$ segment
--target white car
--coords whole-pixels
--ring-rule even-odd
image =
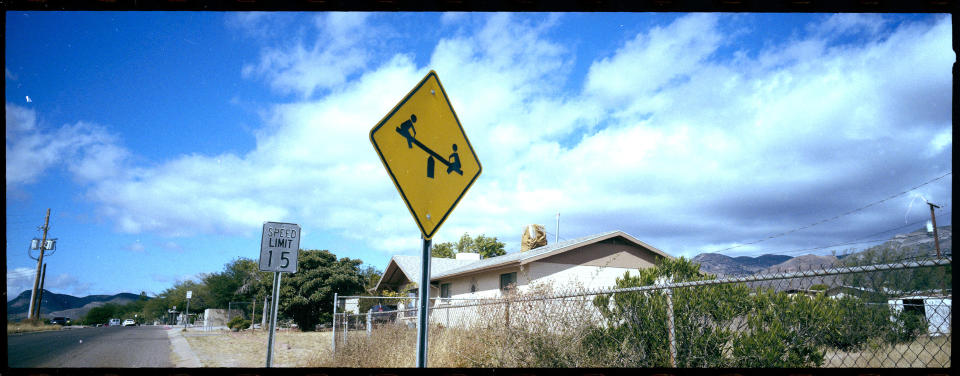
[[[121,323],[119,319],[110,319],[107,326],[119,326]]]
[[[127,319],[123,321],[122,326],[135,326],[136,324],[134,320],[132,319]]]

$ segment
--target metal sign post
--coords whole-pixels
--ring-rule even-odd
[[[270,311],[270,319],[267,354],[266,361],[266,367],[269,368],[272,366],[274,342],[276,328],[278,304],[279,285],[281,277],[281,272],[274,272],[274,276],[272,294],[272,303]]]
[[[269,222],[264,222],[261,243],[261,250],[258,270],[274,272],[272,299],[270,310],[270,323],[269,328],[266,367],[270,369],[273,359],[273,351],[279,301],[279,286],[282,272],[295,273],[297,269],[297,263],[299,248],[301,229],[299,225],[291,223]]]
[[[188,320],[189,322],[189,308],[190,300],[192,296],[192,291],[187,291],[186,297],[187,299],[187,303],[185,311],[184,324],[184,328],[186,331]]]
[[[430,252],[430,248],[432,241],[429,239],[423,239],[422,255],[423,259],[421,270],[421,277],[419,289],[418,310],[417,354],[417,368],[425,368],[427,363],[427,353],[428,345],[427,334],[429,315],[429,287],[430,263],[431,257]]]

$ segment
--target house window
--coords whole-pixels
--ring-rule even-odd
[[[507,291],[514,288],[516,285],[516,271],[511,273],[500,274],[500,289],[503,291]]]
[[[903,303],[904,307],[903,311],[913,313],[921,317],[925,317],[925,308],[923,299],[903,299]]]
[[[450,283],[445,283],[440,285],[440,294],[441,298],[450,298]]]

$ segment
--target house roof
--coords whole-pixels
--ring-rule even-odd
[[[673,257],[656,248],[649,245],[619,230],[612,231],[559,242],[554,244],[550,244],[523,252],[516,252],[500,256],[475,261],[469,264],[443,271],[431,271],[431,280],[441,278],[514,264],[526,264],[534,261],[605,240],[617,237],[625,239],[641,247],[649,250],[661,256],[669,258]]]
[[[399,271],[405,276],[408,281],[419,284],[422,257],[418,256],[400,255],[394,255],[391,260],[373,291],[379,290],[381,286],[384,282],[384,278],[392,278],[393,274]],[[446,258],[431,257],[431,276],[441,272],[468,264],[476,262],[475,260],[461,260]]]
[[[522,265],[591,244],[614,238],[621,238],[663,257],[674,258],[660,250],[645,243],[620,230],[616,230],[550,244],[523,252],[516,252],[494,257],[478,260],[460,260],[445,258],[431,258],[431,281],[451,276],[471,273],[515,264]],[[415,282],[420,280],[421,257],[396,255],[392,259],[375,289],[379,289],[384,277],[389,279],[388,274],[394,266],[406,276],[409,281]]]

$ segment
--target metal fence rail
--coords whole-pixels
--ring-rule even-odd
[[[858,266],[837,266],[793,272],[721,279],[689,278],[675,282],[661,279],[656,282],[596,290],[540,285],[524,286],[497,299],[463,297],[433,300],[429,313],[430,331],[429,365],[433,367],[893,367],[951,367],[952,311],[951,257]],[[345,366],[412,366],[415,357],[416,309],[335,314],[334,363]]]

